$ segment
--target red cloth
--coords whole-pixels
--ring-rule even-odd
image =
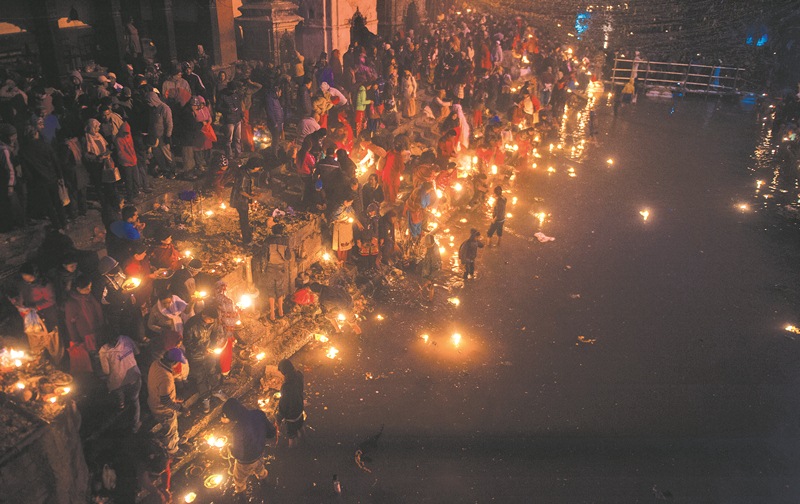
[[[74,375],[84,373],[91,373],[93,372],[89,355],[87,349],[83,345],[72,343],[68,349],[70,365],[70,374]]]
[[[157,268],[164,268],[174,270],[180,269],[180,255],[174,245],[170,243],[169,245],[160,244],[151,250],[149,255],[153,266]]]
[[[292,299],[295,304],[302,306],[309,305],[314,303],[314,295],[312,291],[307,286],[295,292]]]
[[[355,133],[357,137],[364,128],[365,124],[365,111],[361,111],[355,110]]]
[[[228,337],[225,345],[220,355],[220,359],[219,363],[221,372],[223,375],[229,373],[231,369],[233,356],[233,349],[234,337]]]
[[[301,162],[297,164],[297,173],[302,176],[304,175],[308,176],[312,174],[316,161],[313,155],[307,152],[304,158]]]
[[[119,129],[114,141],[117,151],[117,160],[119,165],[129,167],[137,165],[137,158],[134,146],[133,138],[130,131],[130,127],[127,122],[123,122]]]
[[[241,136],[242,136],[242,146],[244,151],[252,152],[255,150],[253,138],[253,129],[249,121],[249,110],[243,110],[243,116]]]
[[[82,343],[86,345],[86,349],[92,351],[97,350],[96,344],[100,334],[104,321],[101,305],[93,295],[89,294],[80,294],[76,292],[71,292],[64,305],[65,315],[65,325],[70,341],[74,343]]]
[[[380,176],[384,194],[387,202],[392,203],[396,201],[400,185],[400,177],[405,170],[405,166],[400,153],[393,150],[387,153],[383,169],[379,171],[378,175]]]

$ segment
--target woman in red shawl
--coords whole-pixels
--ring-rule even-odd
[[[383,168],[378,172],[386,201],[393,205],[396,201],[400,185],[400,178],[405,169],[405,164],[403,160],[401,152],[395,148],[388,152],[386,156]]]

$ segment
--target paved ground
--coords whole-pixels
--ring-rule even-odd
[[[462,290],[458,309],[441,299],[428,309],[382,298],[359,340],[351,334],[332,338],[340,353],[334,361],[325,357],[326,345],[312,345],[295,357],[306,373],[310,432],[306,445],[294,451],[279,446],[262,501],[279,503],[354,502],[376,503],[547,502],[692,502],[715,503],[796,502],[800,489],[797,382],[798,343],[783,327],[800,321],[797,307],[798,234],[761,196],[779,188],[756,190],[756,180],[773,176],[750,168],[759,132],[752,115],[714,101],[683,101],[671,114],[672,104],[643,101],[614,120],[602,103],[599,144],[588,145],[583,163],[549,162],[557,171],[549,176],[541,167],[521,173],[514,195],[518,198],[503,247],[481,251],[478,279]],[[364,446],[371,474],[357,468],[353,457],[358,445],[386,426],[378,441]],[[342,497],[333,497],[331,478],[335,472],[343,484]],[[543,244],[529,240],[540,229],[557,240]],[[464,337],[458,349],[450,341],[453,331]],[[540,228],[534,212],[550,213]]]

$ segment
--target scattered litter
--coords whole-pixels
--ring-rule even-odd
[[[548,236],[541,232],[538,232],[533,235],[538,239],[539,242],[543,243],[553,241],[555,241],[555,238],[553,237]]]
[[[588,338],[582,335],[578,335],[578,341],[581,343],[593,345],[596,341],[596,338]],[[578,345],[578,343],[575,344]]]
[[[577,293],[576,294],[572,294],[570,295],[571,299],[580,299],[581,297],[581,295]]]
[[[355,461],[357,466],[362,470],[368,473],[372,472],[364,463],[362,459],[363,453],[360,449],[355,452]]]

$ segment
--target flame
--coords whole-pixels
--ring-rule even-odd
[[[260,361],[263,360],[266,356],[265,352],[261,352],[256,355],[256,360]]]
[[[220,204],[220,208],[221,210],[225,210],[227,207],[227,206],[224,202]]]
[[[512,200],[512,205],[513,205],[517,204],[518,200],[518,198],[517,197],[513,197]]]
[[[240,297],[239,301],[238,306],[243,309],[247,309],[253,305],[253,301],[251,297],[251,296],[244,294]]]
[[[440,254],[444,254],[446,252],[446,248],[444,246],[440,246],[439,249]]]
[[[745,203],[742,203],[737,205],[740,210],[743,211],[748,211],[750,206]]]
[[[609,166],[614,164],[614,160],[610,158],[608,159],[606,160],[608,161],[606,161]]]
[[[646,209],[639,212],[643,219],[643,221],[647,221],[649,217],[650,213],[649,210]]]
[[[452,298],[448,298],[448,302],[457,307],[460,305],[460,299],[457,297],[450,297]]]
[[[491,172],[494,176],[495,175],[498,173],[498,167],[496,165],[492,165],[491,168]]]
[[[334,347],[331,347],[327,350],[326,355],[329,359],[333,359],[336,357],[339,352],[339,350]]]
[[[376,318],[379,322],[380,321],[384,320],[384,316],[380,314],[378,314],[377,316],[376,314]]]
[[[329,253],[325,252],[326,253],[323,253],[322,257],[324,261],[329,261],[331,260],[331,256]]]
[[[478,159],[477,156],[473,156],[471,162],[472,160],[472,164],[476,164],[478,163]]]
[[[453,185],[453,189],[458,192],[462,191],[463,187],[460,183],[457,183]]]
[[[540,212],[534,215],[539,220],[539,224],[542,225],[546,217],[546,216],[545,212]]]
[[[454,346],[457,347],[461,344],[462,337],[460,333],[455,333],[451,336],[451,340]]]
[[[15,384],[15,387],[20,390],[25,389],[25,384],[21,381],[20,381]]]
[[[421,335],[422,340],[427,344],[428,342],[429,344],[429,336],[428,334],[425,334]]]
[[[213,351],[214,354],[219,355],[221,354],[224,349],[225,348],[215,348]]]
[[[346,317],[344,313],[340,313],[337,315],[337,319],[341,322],[342,322],[346,320]]]
[[[189,503],[190,503],[194,502],[198,495],[194,492],[190,492],[184,495],[184,502]]]
[[[214,215],[214,212],[212,210],[208,210],[203,213],[208,217],[210,217]]]
[[[57,399],[54,395],[47,400],[51,403],[56,403]]]

